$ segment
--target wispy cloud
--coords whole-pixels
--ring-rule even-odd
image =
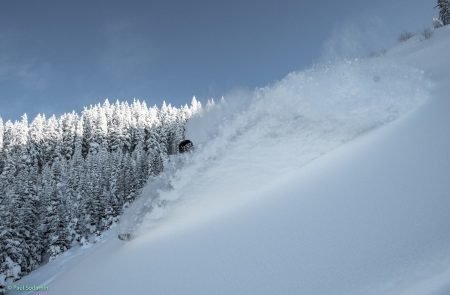
[[[29,59],[25,59],[15,54],[20,45],[18,43],[18,39],[19,33],[13,30],[0,31],[0,81],[4,81],[16,83],[28,90],[44,90],[48,85],[51,68],[50,63],[35,58]]]
[[[130,77],[129,75],[140,71],[151,64],[157,57],[157,48],[152,44],[150,36],[144,34],[142,30],[138,30],[133,22],[122,21],[105,25],[104,30],[104,34],[105,40],[103,53],[100,59],[101,65],[106,72],[116,78]]]

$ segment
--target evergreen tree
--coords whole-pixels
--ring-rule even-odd
[[[0,116],[0,174],[2,173],[3,169],[4,162],[3,157],[3,140],[4,126],[2,118]]]
[[[17,240],[19,241],[22,254],[25,258],[21,262],[21,269],[27,273],[31,271],[39,265],[41,261],[41,257],[42,243],[39,234],[36,229],[39,223],[39,202],[36,182],[37,184],[37,163],[29,165],[24,169],[20,171],[16,178],[16,182],[22,184],[16,188],[15,200],[11,200],[12,204],[11,210],[14,218],[14,227],[17,234]]]
[[[139,190],[143,187],[146,182],[149,175],[149,163],[147,153],[145,152],[143,147],[144,143],[142,140],[141,142],[139,142],[133,153],[133,158],[135,165],[135,184],[137,189]]]
[[[0,262],[0,273],[5,274],[5,279],[11,281],[19,278],[22,274],[22,267],[26,266],[27,257],[24,252],[26,251],[25,247],[21,247],[20,226],[21,221],[17,211],[21,209],[16,206],[19,199],[18,191],[17,190],[18,186],[14,182],[16,174],[16,170],[15,159],[8,154],[5,168],[1,176],[2,186],[2,198],[0,202],[0,248],[3,248],[3,253]]]
[[[126,152],[130,153],[132,150],[132,139],[133,135],[132,124],[132,117],[130,108],[128,102],[123,102],[125,103],[120,104],[120,110],[122,125],[122,136],[123,149],[124,153]]]
[[[439,9],[439,18],[443,25],[446,25],[450,24],[450,4],[448,0],[438,0],[437,2],[437,6]]]
[[[44,145],[45,147],[44,140],[45,142],[44,133],[44,127],[46,123],[45,116],[38,114],[31,124],[29,130],[29,154],[32,159],[37,162],[38,169],[38,173],[40,173],[43,165],[44,165]]]
[[[111,163],[110,178],[110,190],[109,203],[111,207],[112,211],[113,219],[122,213],[123,199],[121,196],[121,191],[124,191],[120,184],[122,184],[120,180],[122,167],[121,166],[121,160],[123,157],[122,150],[116,150],[109,154],[109,163]]]
[[[75,149],[76,132],[78,117],[73,111],[72,113],[63,115],[60,120],[61,130],[61,142],[62,140],[61,149],[61,156],[67,160],[71,159],[74,153]]]
[[[194,114],[198,113],[202,110],[202,106],[200,101],[197,100],[195,96],[192,99],[191,104],[191,108],[192,114]]]
[[[44,126],[43,134],[44,140],[42,144],[43,146],[43,164],[49,163],[52,164],[53,160],[57,155],[56,155],[55,151],[59,142],[60,136],[60,132],[59,123],[55,116],[51,116],[46,122]]]
[[[68,229],[71,241],[74,242],[74,241],[79,242],[81,238],[82,229],[81,231],[80,211],[80,190],[82,187],[81,178],[84,174],[83,168],[84,160],[82,156],[81,138],[76,135],[75,144],[74,154],[72,158],[68,164],[69,168],[67,172],[68,174],[67,185],[66,190],[68,206],[68,210],[67,214],[69,218]]]
[[[66,214],[67,210],[65,194],[66,186],[64,182],[65,176],[65,168],[58,157],[57,157],[51,166],[46,166],[44,178],[45,195],[44,204],[45,209],[43,218],[44,234],[45,241],[46,257],[52,259],[68,249],[70,245],[70,239],[68,229],[68,219]]]
[[[115,152],[119,150],[122,151],[124,145],[123,141],[124,123],[119,102],[116,102],[112,108],[113,108],[112,112],[111,119],[108,125],[108,141],[109,139],[108,146],[110,152]]]

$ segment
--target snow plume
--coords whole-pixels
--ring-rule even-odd
[[[187,137],[193,141],[196,147],[195,152],[185,158],[183,168],[174,172],[170,177],[171,190],[159,192],[158,199],[164,200],[164,208],[156,213],[147,214],[143,220],[142,233],[146,232],[157,223],[159,228],[164,227],[161,218],[170,213],[170,221],[174,228],[207,218],[214,217],[227,210],[235,210],[237,202],[244,202],[261,189],[266,189],[282,175],[291,173],[327,152],[363,133],[389,122],[412,110],[427,99],[429,86],[422,71],[393,62],[384,57],[324,64],[305,71],[292,73],[272,85],[252,91],[238,91],[225,97],[224,102],[192,119],[187,126]],[[153,188],[151,183],[143,197],[151,198]]]
[[[358,24],[354,23],[346,23],[335,28],[328,39],[324,44],[321,60],[326,61],[336,61],[342,59],[346,59],[366,57],[369,55],[374,55],[381,51],[380,44],[387,45],[391,45],[386,43],[389,38],[386,38],[386,29],[383,25],[383,21],[379,19],[373,18]]]

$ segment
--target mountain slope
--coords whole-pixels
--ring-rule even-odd
[[[205,131],[192,124],[190,132],[199,146],[198,151],[173,179],[174,190],[163,195],[169,204],[165,210],[148,215],[137,238],[130,243],[123,243],[113,238],[94,249],[49,284],[49,292],[56,294],[77,294],[84,292],[95,294],[412,294],[445,294],[450,291],[450,242],[448,213],[450,209],[450,141],[449,60],[445,59],[450,43],[450,30],[444,27],[428,41],[412,40],[393,49],[386,56],[373,61],[348,63],[292,76],[272,86],[244,108],[243,112],[225,116],[227,124],[222,129]],[[43,283],[43,277],[33,273],[23,283]],[[306,100],[290,95],[299,91],[315,98]],[[199,122],[212,124],[217,116]],[[352,78],[341,80],[336,78],[347,73]],[[400,116],[401,118],[381,128],[376,128]]]

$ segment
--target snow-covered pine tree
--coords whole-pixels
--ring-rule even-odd
[[[16,236],[13,228],[9,224],[8,222],[10,219],[11,212],[8,212],[7,207],[6,209],[0,205],[0,208],[4,209],[0,214],[0,221],[2,221],[0,224],[0,291],[4,290],[7,282],[10,282],[18,279],[23,275],[22,270],[19,262],[21,257],[17,255],[17,249],[20,253],[20,245],[16,239]]]
[[[53,115],[47,120],[44,126],[43,135],[44,139],[43,144],[43,163],[52,163],[54,158],[57,156],[55,153],[56,146],[60,138],[60,127],[57,118]]]
[[[17,140],[17,144],[22,148],[20,149],[24,148],[28,141],[28,128],[29,130],[28,121],[28,116],[25,114],[24,114],[21,119],[21,121],[16,124],[17,126],[17,132],[16,130],[17,136],[16,134]]]
[[[104,103],[102,105],[102,109],[103,109],[106,116],[107,122],[107,124],[110,124],[113,110],[113,106],[110,103],[108,99],[105,99]]]
[[[83,198],[81,209],[84,218],[83,219],[89,235],[93,234],[100,230],[99,226],[103,212],[103,207],[101,201],[101,196],[102,192],[101,187],[101,178],[99,181],[101,167],[99,163],[100,163],[96,156],[98,154],[88,153],[86,160],[86,177],[83,184],[84,186],[82,198]]]
[[[7,121],[4,128],[3,147],[3,167],[2,172],[0,175],[0,204],[3,204],[2,210],[7,210],[6,204],[9,204],[9,200],[6,198],[14,183],[14,178],[16,174],[16,162],[17,154],[14,149],[14,126],[11,121]]]
[[[62,115],[60,119],[61,123],[60,122],[61,130],[61,142],[62,140],[61,149],[61,154],[63,158],[67,160],[71,159],[74,153],[75,148],[76,130],[77,125],[78,117],[74,112]]]
[[[125,153],[122,164],[122,172],[123,202],[126,203],[130,203],[135,200],[137,190],[137,186],[135,174],[136,168],[135,169],[136,163],[132,157],[129,153]]]
[[[43,260],[52,259],[68,249],[70,245],[68,229],[67,210],[65,195],[66,186],[64,182],[65,178],[65,170],[60,158],[56,158],[51,165],[48,164],[44,166],[42,183],[43,187],[43,198],[41,222],[41,227],[44,249]]]
[[[112,112],[110,121],[108,125],[108,146],[110,152],[114,152],[119,150],[122,151],[123,149],[123,142],[124,122],[122,118],[121,108],[120,107],[120,103],[117,101],[112,107]]]
[[[133,133],[133,150],[132,148],[133,152],[140,143],[142,149],[144,146],[145,138],[146,134],[145,130],[147,125],[145,121],[146,120],[146,116],[145,114],[148,110],[145,104],[141,103],[139,100],[135,100],[132,105],[132,113],[133,117],[132,119],[134,132]]]
[[[2,173],[3,169],[3,139],[4,127],[3,120],[0,116],[0,174]]]
[[[6,253],[4,242],[2,241],[4,238],[1,224],[0,226],[0,239],[1,237],[0,244],[0,293],[1,295],[5,294],[7,288],[6,283],[7,285],[6,276],[7,278],[6,273],[8,269],[5,263],[3,262],[5,262],[7,258]],[[1,216],[1,211],[0,214]]]
[[[129,102],[124,102],[120,104],[120,107],[121,119],[123,123],[122,126],[122,140],[124,153],[126,152],[130,153],[132,150],[132,139],[133,135],[132,124],[132,116],[130,107],[128,103]]]
[[[29,130],[29,154],[30,158],[37,163],[38,173],[41,173],[42,166],[44,165],[44,140],[45,142],[44,133],[44,127],[46,123],[45,116],[38,114],[35,118],[30,125]]]
[[[68,173],[67,186],[68,212],[69,220],[68,229],[72,242],[80,242],[82,230],[80,208],[80,191],[84,185],[81,180],[84,175],[84,160],[82,156],[82,136],[80,132],[82,131],[82,121],[78,119],[75,134],[74,153],[72,159],[70,159],[68,164],[69,166]]]
[[[139,190],[143,187],[149,175],[149,165],[147,153],[145,152],[143,147],[144,143],[142,139],[138,144],[133,152],[133,159],[136,164],[134,168],[135,168],[135,173],[136,189]]]
[[[20,241],[20,250],[23,254],[24,258],[21,262],[21,268],[23,272],[27,273],[38,267],[41,261],[42,242],[38,231],[36,230],[39,224],[39,209],[40,205],[38,197],[38,193],[36,184],[38,183],[37,163],[29,163],[25,168],[21,170],[16,177],[16,183],[21,185],[16,187],[16,192],[15,196],[17,199],[12,201],[13,206],[11,209],[15,218],[17,218],[16,224],[14,229],[17,234],[17,240]]]
[[[450,24],[450,4],[448,0],[438,0],[437,2],[437,6],[439,9],[439,18],[443,25],[446,25]]]
[[[123,157],[122,151],[117,149],[109,154],[109,158],[108,162],[111,164],[111,168],[109,184],[110,189],[109,202],[108,202],[112,209],[113,218],[115,218],[122,213],[123,200],[120,196],[120,194],[123,189],[121,186],[120,178],[121,174],[121,160]]]
[[[214,98],[209,99],[207,100],[206,109],[209,110],[215,106],[215,103]]]
[[[77,236],[77,242],[83,245],[88,242],[91,233],[90,226],[90,218],[88,210],[89,206],[89,202],[91,201],[90,194],[89,177],[88,172],[89,173],[87,161],[83,159],[81,166],[77,168],[78,172],[78,185],[76,193],[75,191],[77,203],[76,219],[74,223],[76,236]]]
[[[182,122],[177,121],[177,118],[179,110],[163,102],[162,106],[159,113],[159,120],[161,123],[157,129],[158,134],[160,139],[160,147],[164,155],[169,155],[177,153],[178,147],[178,141],[177,134],[179,134],[177,124]],[[198,104],[195,105],[198,106]]]
[[[153,175],[151,176],[157,175],[162,172],[163,168],[163,157],[161,156],[162,152],[162,150],[160,146],[162,141],[158,140],[158,135],[157,130],[150,130],[148,136],[148,137],[145,143],[148,156],[149,166],[149,175]]]
[[[95,191],[98,196],[96,200],[97,204],[96,210],[99,214],[98,225],[98,230],[101,232],[109,228],[112,224],[113,216],[112,204],[109,203],[110,188],[111,168],[112,170],[111,163],[107,160],[109,160],[109,154],[105,145],[99,151],[97,157],[97,171],[93,170],[96,176]]]
[[[14,127],[13,123],[9,120],[4,124],[3,131],[3,146],[2,150],[4,151],[5,155],[11,154],[12,152],[13,138],[13,131]]]
[[[194,114],[200,112],[202,110],[202,106],[201,102],[197,100],[195,96],[194,95],[191,102],[191,106],[192,114]]]
[[[18,199],[16,182],[14,182],[17,170],[16,169],[17,155],[7,153],[4,170],[0,178],[1,183],[0,216],[0,248],[3,250],[0,253],[0,274],[5,275],[5,280],[12,281],[21,277],[22,273],[22,266],[26,264],[27,257],[23,255],[23,249],[19,235],[18,229],[20,226],[20,218],[17,214],[17,210],[16,203]],[[6,135],[13,129],[8,127],[13,124],[8,124]],[[9,140],[9,136],[5,137]]]
[[[106,109],[102,107],[98,106],[95,112],[96,112],[93,127],[93,132],[91,142],[91,148],[95,145],[94,152],[98,152],[102,150],[106,151],[108,146],[108,142],[107,138],[108,132],[107,120]]]

